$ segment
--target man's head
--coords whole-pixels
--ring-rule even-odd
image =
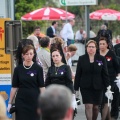
[[[40,27],[38,26],[37,25],[34,29],[34,34],[35,36],[39,36],[40,34]]]
[[[42,37],[40,40],[40,46],[44,48],[49,47],[50,47],[50,41],[49,37]]]
[[[67,52],[70,52],[71,57],[75,55],[77,50],[77,48],[74,44],[70,44],[72,45],[69,45],[67,50],[69,51]]]
[[[108,29],[108,23],[106,22],[105,21],[104,26],[105,24]]]
[[[80,29],[80,33],[83,34],[83,28],[81,27]]]
[[[70,90],[64,86],[58,85],[52,85],[48,87],[45,91],[45,92],[40,95],[39,102],[39,107],[41,112],[42,118],[44,120],[72,120],[73,112],[71,106],[72,98],[72,94]]]
[[[58,24],[58,22],[54,21],[53,20],[52,25],[54,28],[57,28]]]
[[[104,25],[101,25],[101,30],[107,30],[107,29],[106,25],[102,24]]]
[[[68,20],[68,21],[73,27],[75,24],[75,20],[73,19]]]

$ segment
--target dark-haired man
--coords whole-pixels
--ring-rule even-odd
[[[49,37],[43,37],[42,39],[41,37],[40,43],[40,47],[41,45],[40,51],[37,53],[38,57],[42,63],[43,65],[43,71],[45,75],[44,78],[46,78],[46,75],[48,71],[48,69],[51,65],[50,51],[50,41]]]
[[[44,34],[40,32],[40,27],[38,26],[37,25],[34,29],[34,33],[33,33],[37,38],[41,38],[46,36]]]
[[[52,23],[52,27],[51,25],[48,29],[47,27],[46,35],[50,37],[51,38],[56,37],[56,29],[58,25],[58,22],[54,21]]]

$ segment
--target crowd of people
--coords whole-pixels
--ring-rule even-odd
[[[85,106],[85,114],[87,120],[97,120],[98,114],[100,110],[101,114],[101,120],[117,120],[119,112],[120,95],[119,90],[115,82],[116,77],[120,75],[120,67],[118,53],[119,46],[114,48],[112,44],[112,31],[108,29],[108,24],[102,25],[100,30],[97,35],[92,31],[92,28],[90,28],[90,41],[89,39],[85,45],[85,40],[87,39],[87,35],[82,26],[76,33],[74,37],[72,26],[75,24],[75,20],[69,20],[68,23],[64,24],[59,37],[58,37],[56,33],[56,28],[59,22],[53,21],[51,26],[46,30],[46,36],[40,33],[40,27],[35,27],[34,33],[29,36],[25,39],[23,39],[19,42],[15,57],[15,61],[16,63],[13,75],[12,82],[12,86],[7,109],[10,113],[14,99],[15,98],[15,115],[16,120],[40,120],[40,118],[43,120],[73,120],[77,112],[77,101],[80,101],[79,94],[79,90],[82,97],[82,101]],[[76,72],[73,72],[72,67],[72,58],[76,53],[79,49],[80,46],[75,46],[74,42],[84,45],[85,49],[85,54],[80,56],[77,63],[77,67]],[[109,101],[111,104],[111,110],[108,104],[108,97],[105,95],[107,91],[113,92],[113,99]]]

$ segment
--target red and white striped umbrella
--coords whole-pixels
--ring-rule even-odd
[[[38,9],[29,13],[28,13],[21,17],[21,20],[27,20],[25,21],[32,20],[61,20],[59,19],[65,20],[66,18],[69,19],[75,18],[75,15],[69,12],[68,11],[66,15],[66,11],[58,8],[47,7],[45,8]]]
[[[89,15],[90,19],[97,20],[112,20],[110,21],[114,20],[112,21],[116,20],[120,20],[120,12],[115,10],[109,9],[101,9],[103,10],[98,10],[94,12],[90,13],[90,17]]]

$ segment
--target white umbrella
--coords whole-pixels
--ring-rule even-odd
[[[91,13],[90,13],[89,17],[91,18],[89,19],[96,20],[106,20],[111,21],[120,20],[120,12],[112,9],[100,9],[102,10],[97,10]]]

